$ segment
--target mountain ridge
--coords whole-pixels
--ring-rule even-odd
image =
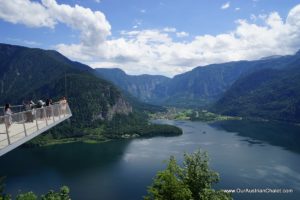
[[[211,109],[217,113],[235,116],[240,116],[248,118],[256,118],[274,120],[296,123],[300,123],[300,65],[292,65],[284,69],[263,69],[241,78],[235,82],[229,90],[225,92],[224,96],[219,100],[216,103]]]
[[[180,134],[181,130],[175,127],[155,125],[148,124],[148,119],[144,112],[143,108],[153,109],[149,106],[131,99],[130,100],[134,104],[129,103],[129,99],[112,83],[97,76],[95,70],[81,63],[72,61],[56,51],[39,49],[6,44],[0,44],[0,104],[19,104],[25,101],[51,98],[53,101],[57,101],[64,96],[66,96],[73,114],[72,118],[67,122],[63,123],[52,129],[47,134],[43,134],[29,143],[32,144],[48,144],[50,140],[55,142],[84,140],[91,141],[104,141],[108,139],[122,138],[123,136],[130,137],[151,134]]]
[[[120,72],[122,75],[118,77],[118,75],[112,76],[102,72],[101,77],[112,82],[134,96],[139,97],[140,100],[150,103],[166,106],[203,108],[207,108],[217,101],[232,85],[235,81],[242,77],[262,69],[282,69],[294,63],[300,63],[300,51],[294,55],[270,57],[267,59],[248,61],[246,60],[229,62],[218,64],[212,64],[204,66],[200,66],[196,67],[190,71],[177,75],[164,81],[158,83],[144,94],[142,90],[145,88],[139,87],[140,91],[138,92],[133,91],[128,85],[133,84],[128,82],[132,75],[127,75],[124,71]],[[104,71],[108,71],[112,74],[117,70],[116,68],[112,69],[99,69],[98,67],[97,72]],[[143,77],[140,75],[133,75],[136,77]],[[141,83],[137,82],[134,87],[138,84],[142,85]],[[153,77],[156,75],[147,75]],[[147,85],[147,82],[142,84]]]

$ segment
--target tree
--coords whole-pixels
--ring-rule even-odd
[[[35,193],[31,192],[24,193],[17,195],[16,200],[39,200],[37,199],[46,200],[71,200],[70,196],[69,195],[70,191],[68,187],[66,186],[62,186],[64,187],[61,187],[59,192],[56,192],[52,190],[50,190],[47,194],[43,195],[39,198],[38,197]],[[0,177],[0,200],[11,200],[11,196],[9,195],[4,195],[3,192],[3,178]]]
[[[57,193],[52,190],[49,191],[46,195],[42,195],[41,198],[41,200],[70,200],[69,193],[70,191],[68,187],[66,186],[64,186],[60,188],[60,192],[58,193]]]
[[[203,153],[199,150],[192,154],[185,153],[184,158],[183,167],[180,167],[173,156],[170,157],[166,170],[158,172],[152,184],[148,189],[148,195],[143,199],[148,200],[214,200],[230,200],[232,199],[230,195],[222,191],[216,191],[212,188],[212,184],[219,182],[219,176],[217,172],[215,172],[209,168],[209,159],[206,152]]]
[[[209,168],[209,159],[207,154],[208,153],[204,152],[203,153],[199,150],[192,154],[189,154],[185,153],[184,155],[183,172],[183,176],[182,178],[184,183],[188,186],[192,193],[193,199],[196,200],[204,200],[207,193],[204,191],[212,189],[211,188],[213,183],[217,183],[219,180],[219,173],[215,172]]]
[[[153,184],[148,189],[148,191],[149,195],[143,199],[148,200],[153,200],[151,199],[160,200],[187,200],[191,199],[192,196],[191,192],[187,186],[182,182],[180,177],[182,176],[182,169],[178,166],[176,161],[174,157],[172,156],[171,156],[166,170],[159,172],[158,173],[155,178]]]
[[[0,177],[0,200],[10,200],[11,199],[10,195],[5,194],[4,192],[4,188],[5,184],[4,185],[5,177]]]
[[[16,198],[16,200],[36,200],[39,198],[32,192],[26,192],[28,193],[19,194]]]

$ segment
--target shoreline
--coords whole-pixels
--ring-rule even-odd
[[[143,131],[140,130],[139,135],[138,133],[134,133],[130,134],[126,133],[121,135],[113,135],[113,133],[110,135],[103,135],[97,139],[93,139],[92,136],[94,135],[86,135],[82,137],[74,137],[58,139],[48,138],[41,138],[41,140],[33,141],[28,143],[23,146],[27,148],[34,147],[39,147],[56,145],[72,143],[80,142],[90,144],[97,144],[118,140],[141,138],[164,137],[170,137],[179,136],[183,134],[183,133],[182,129],[176,126],[167,124],[155,124],[154,122],[150,128]]]

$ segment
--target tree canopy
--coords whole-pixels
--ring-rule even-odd
[[[212,185],[220,180],[218,173],[214,171],[209,168],[209,158],[206,152],[202,152],[199,150],[191,154],[185,153],[184,158],[183,167],[177,164],[177,162],[174,156],[171,156],[168,162],[167,167],[165,170],[158,172],[153,181],[152,185],[148,189],[148,194],[144,198],[144,200],[231,200],[232,198],[230,195],[222,191],[217,191],[212,188]]]

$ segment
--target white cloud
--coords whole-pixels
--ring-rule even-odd
[[[65,24],[72,28],[80,31],[81,42],[87,46],[92,46],[96,43],[97,44],[101,43],[105,41],[107,36],[111,35],[110,31],[111,27],[104,14],[98,11],[92,11],[91,9],[82,7],[77,5],[74,7],[64,4],[57,4],[56,0],[42,0],[42,5],[46,8],[48,13],[57,21]]]
[[[176,32],[177,31],[176,28],[172,27],[166,27],[162,30],[165,32]]]
[[[146,13],[146,10],[145,9],[141,9],[140,12],[142,13]]]
[[[139,74],[143,73],[156,74],[162,74],[170,76],[187,71],[196,66],[230,61],[245,60],[252,60],[273,55],[285,55],[295,53],[300,47],[300,4],[291,9],[286,19],[284,19],[276,12],[269,13],[268,15],[259,15],[255,17],[261,21],[257,24],[255,21],[237,20],[235,29],[228,32],[215,35],[199,35],[190,41],[173,40],[171,37],[178,33],[176,29],[168,27],[161,29],[122,31],[119,38],[113,39],[109,39],[110,31],[110,26],[103,13],[78,6],[72,7],[68,5],[58,5],[55,0],[42,0],[41,4],[25,0],[10,0],[0,4],[0,18],[13,23],[19,23],[34,27],[44,27],[55,28],[56,23],[63,23],[72,28],[81,31],[80,42],[72,44],[57,44],[55,49],[72,59],[80,61],[95,67],[107,67],[118,66],[132,74]],[[30,19],[24,15],[23,19],[18,12],[29,13],[31,16],[34,9],[37,16],[43,16],[43,19]],[[26,2],[22,11],[17,7],[9,3],[13,1],[20,6],[20,2]],[[138,19],[134,25],[138,25]]]
[[[235,11],[240,11],[240,9],[241,8],[237,7],[236,6]]]
[[[111,27],[109,23],[106,19],[104,14],[98,11],[93,12],[91,9],[82,7],[77,5],[74,7],[64,4],[57,4],[56,0],[42,0],[41,3],[35,2],[28,0],[10,0],[8,1],[1,1],[0,8],[0,18],[6,21],[11,22],[17,24],[23,24],[29,27],[45,27],[54,28],[57,23],[62,23],[72,28],[80,31],[80,37],[82,45],[90,46],[96,43],[98,44],[105,41],[107,36],[111,35],[110,31]]]
[[[143,22],[143,21],[139,19],[135,19],[133,22],[133,24],[132,28],[135,29],[141,26]]]
[[[250,18],[252,21],[256,21],[258,17],[256,15],[252,14],[251,13]]]
[[[181,32],[177,32],[176,35],[178,37],[188,37],[189,35],[189,33],[183,31]]]
[[[94,67],[105,67],[118,66],[132,74],[148,73],[153,74],[163,74],[171,76],[191,69],[196,66],[230,61],[245,60],[252,60],[271,55],[285,55],[295,53],[300,47],[300,4],[291,10],[286,19],[282,19],[276,11],[267,15],[259,15],[258,18],[263,22],[258,24],[244,20],[237,20],[235,29],[228,33],[213,35],[199,35],[189,42],[173,41],[171,35],[177,29],[173,28],[168,28],[152,30],[128,31],[123,31],[120,38],[112,40],[107,40],[101,45],[96,47],[93,51],[87,50],[85,46],[79,44],[71,46],[58,46],[59,51],[75,59],[80,59],[86,63]]]
[[[1,0],[0,7],[0,18],[8,22],[10,22],[16,24],[24,24],[30,27],[45,27],[54,28],[55,24],[56,24],[56,20],[51,17],[44,6],[39,3],[27,0]],[[34,18],[33,16],[34,13]]]
[[[230,6],[230,2],[225,2],[227,3],[224,3],[221,7],[222,10],[228,9]]]

